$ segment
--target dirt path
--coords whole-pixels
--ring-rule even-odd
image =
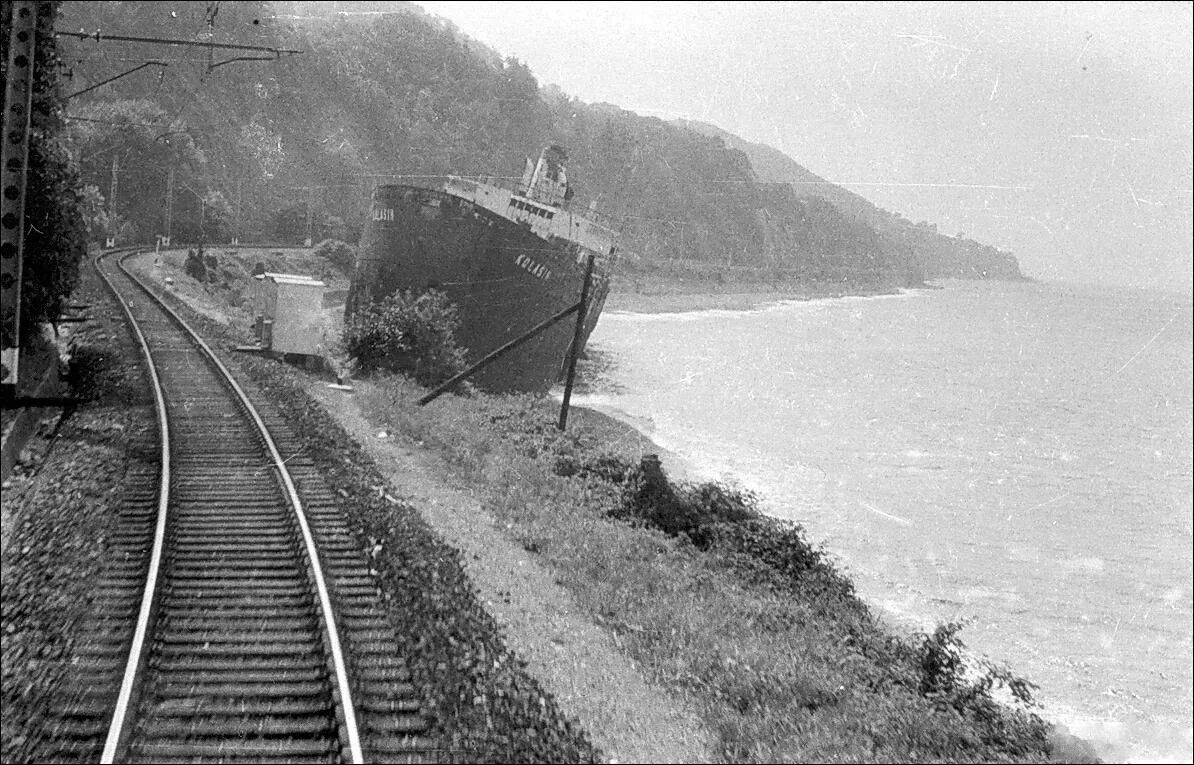
[[[555,696],[562,709],[580,722],[595,743],[615,761],[656,762],[710,762],[710,738],[692,711],[644,681],[634,664],[615,646],[607,633],[576,610],[566,590],[556,585],[550,571],[537,563],[521,546],[509,539],[472,493],[448,479],[448,469],[437,457],[401,436],[381,438],[361,414],[352,395],[329,389],[323,382],[308,382],[307,390],[367,450],[401,499],[420,509],[424,517],[445,540],[462,551],[467,573],[480,591],[482,602],[503,627],[509,647],[529,663],[529,671]]]

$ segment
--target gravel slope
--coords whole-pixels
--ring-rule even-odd
[[[89,638],[79,630],[92,611],[92,587],[105,564],[105,543],[115,524],[115,509],[121,506],[124,474],[131,468],[156,465],[154,414],[142,381],[136,347],[120,319],[120,315],[89,267],[83,269],[83,281],[73,301],[91,305],[88,323],[77,325],[70,340],[110,351],[86,393],[97,398],[63,419],[55,439],[49,440],[57,420],[49,419],[28,446],[30,461],[18,465],[3,489],[4,533],[0,569],[2,714],[0,718],[0,759],[4,762],[35,762],[62,758],[49,727],[54,712],[72,692],[71,660]]]

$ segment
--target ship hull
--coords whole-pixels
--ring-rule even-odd
[[[409,186],[382,186],[375,189],[370,218],[361,241],[346,310],[349,316],[359,307],[399,291],[442,290],[456,306],[461,322],[456,338],[470,364],[579,301],[587,255],[583,249],[563,240],[550,241],[533,233],[528,226],[509,220],[465,199],[441,191]],[[546,392],[559,378],[568,358],[576,323],[566,318],[479,370],[472,379],[481,388],[496,392]],[[594,328],[608,292],[609,280],[602,260],[598,259],[591,285],[589,307],[583,322],[581,350]]]

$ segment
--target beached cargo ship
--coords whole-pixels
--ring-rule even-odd
[[[596,324],[608,292],[610,272],[615,261],[616,232],[596,220],[595,213],[579,214],[570,209],[571,192],[566,175],[566,153],[553,145],[544,150],[536,164],[528,159],[524,176],[516,189],[506,188],[486,178],[472,179],[451,176],[438,188],[404,185],[379,185],[373,192],[370,215],[359,248],[345,314],[396,291],[440,289],[456,304],[462,322],[456,341],[466,349],[470,364],[578,301],[588,256],[595,257],[590,297],[583,323],[581,350]],[[561,377],[574,338],[574,319],[559,322],[478,372],[473,381],[490,391],[546,391]]]

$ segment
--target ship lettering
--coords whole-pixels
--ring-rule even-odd
[[[393,208],[373,208],[373,221],[389,221],[391,222],[395,220],[395,212]]]
[[[521,254],[515,258],[516,264],[537,278],[545,280],[549,278],[551,273],[549,269],[525,255]]]

